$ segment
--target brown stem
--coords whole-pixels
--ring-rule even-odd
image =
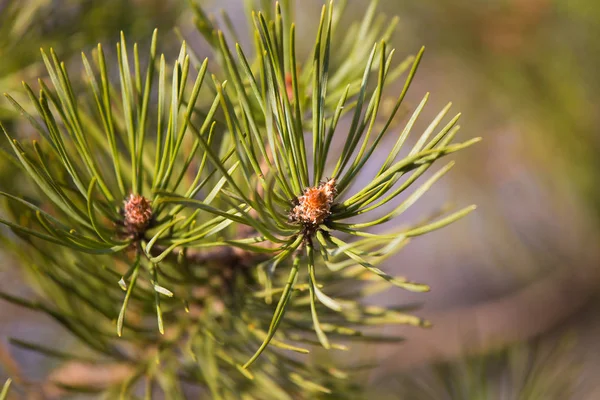
[[[518,341],[530,339],[555,328],[587,304],[600,287],[600,271],[596,268],[598,255],[592,255],[593,259],[582,262],[579,268],[562,266],[545,277],[525,287],[502,298],[466,307],[438,312],[427,316],[434,324],[433,329],[407,335],[409,346],[403,346],[401,350],[393,351],[391,356],[382,364],[384,368],[406,369],[432,362],[451,360],[461,356],[467,349],[471,353],[483,352],[491,346],[505,346]],[[390,354],[388,347],[384,354]]]

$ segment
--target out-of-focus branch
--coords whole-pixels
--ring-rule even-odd
[[[552,273],[511,294],[496,300],[461,308],[431,314],[426,317],[433,322],[433,329],[413,335],[407,334],[410,345],[397,350],[382,363],[382,368],[406,369],[432,362],[450,360],[460,356],[467,350],[471,353],[484,351],[492,346],[504,346],[520,340],[528,339],[552,330],[583,307],[600,288],[600,270],[595,267],[600,259],[600,254],[596,250],[593,254],[581,255],[579,266],[563,265]],[[382,348],[383,354],[390,354],[390,348]]]
[[[91,365],[93,364],[77,362],[68,362],[53,371],[41,388],[46,399],[58,399],[63,398],[69,393],[64,387],[83,387],[103,389],[123,382],[133,374],[134,370],[131,366],[120,363]]]

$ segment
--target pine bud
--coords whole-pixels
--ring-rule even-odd
[[[337,193],[335,183],[335,178],[332,178],[325,182],[321,182],[318,187],[307,188],[302,196],[299,196],[295,202],[295,206],[291,209],[289,217],[290,221],[302,224],[307,233],[313,233],[315,229],[327,219],[331,213],[331,207]]]
[[[149,200],[141,195],[131,194],[124,203],[124,224],[128,232],[138,234],[144,232],[148,227],[153,216],[151,205]]]

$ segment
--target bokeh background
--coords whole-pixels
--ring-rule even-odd
[[[479,205],[476,212],[449,227],[417,239],[383,267],[432,286],[431,293],[414,295],[395,290],[367,301],[390,304],[419,304],[420,313],[435,324],[431,330],[388,328],[386,333],[400,333],[408,339],[402,344],[355,348],[342,362],[377,366],[357,376],[368,386],[363,398],[392,399],[600,399],[600,88],[600,1],[588,0],[380,0],[378,11],[388,16],[399,15],[400,21],[392,42],[399,60],[425,46],[426,54],[404,107],[411,111],[427,91],[432,93],[423,121],[435,115],[449,100],[453,102],[452,110],[462,112],[460,138],[483,137],[484,141],[457,156],[456,167],[417,205],[402,217],[406,222],[421,218],[447,206]],[[161,50],[177,52],[178,32],[191,39],[190,45],[199,53],[207,52],[204,42],[193,39],[191,19],[184,0],[0,0],[0,91],[17,95],[21,80],[31,81],[44,74],[38,48],[52,46],[65,58],[70,53],[79,69],[79,51],[91,49],[97,42],[115,43],[121,29],[131,41],[147,42],[154,27],[161,29]],[[69,346],[71,338],[45,317],[0,302],[0,378],[10,375],[40,381],[57,372],[52,360],[6,345],[9,336],[35,341],[42,337],[46,345]],[[299,36],[300,48],[308,53],[323,1],[299,0],[296,8],[298,24],[305,37]],[[0,265],[0,289],[22,294],[29,293],[17,266],[5,254]],[[236,26],[245,24],[242,0],[208,0],[201,2],[209,11],[228,10]],[[350,21],[363,17],[369,1],[348,0],[344,18]],[[15,120],[6,102],[0,99],[0,119],[26,136],[25,124]],[[19,185],[19,175],[10,164],[0,162],[2,185]]]

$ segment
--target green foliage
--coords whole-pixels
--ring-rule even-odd
[[[22,79],[31,79],[44,72],[35,49],[51,46],[64,56],[76,54],[91,43],[117,36],[119,29],[123,29],[131,37],[147,37],[148,31],[156,27],[165,28],[173,24],[180,8],[172,5],[168,7],[158,0],[108,0],[100,2],[88,0],[80,0],[76,2],[37,0],[6,0],[0,6],[0,56],[3,60],[0,64],[0,87],[4,90],[13,90]],[[11,116],[10,109],[0,102],[0,118],[7,118]]]
[[[486,355],[466,355],[463,359],[449,362],[441,362],[412,374],[403,379],[395,378],[401,388],[402,398],[413,399],[510,399],[522,400],[547,399],[561,399],[574,398],[579,366],[572,355],[573,341],[566,337],[555,343],[543,343],[538,340],[516,344],[506,348],[492,350]]]
[[[12,382],[11,379],[8,379],[3,386],[2,390],[0,393],[0,400],[4,400],[7,398],[9,391],[10,386]]]
[[[427,326],[428,322],[407,313],[406,307],[365,306],[364,298],[394,286],[421,293],[429,287],[384,272],[378,266],[412,239],[450,224],[475,209],[472,205],[443,217],[373,234],[371,229],[395,220],[452,167],[452,162],[423,179],[436,160],[474,144],[478,139],[454,144],[459,114],[442,124],[450,105],[443,109],[408,148],[407,140],[429,97],[425,95],[383,160],[376,160],[416,72],[424,50],[393,66],[394,51],[386,44],[395,23],[374,22],[375,2],[368,10],[363,21],[350,28],[357,37],[337,44],[340,13],[324,6],[312,55],[302,63],[297,60],[291,2],[285,1],[274,9],[251,14],[250,35],[254,47],[230,46],[227,37],[237,37],[225,15],[226,34],[193,3],[197,29],[214,50],[217,66],[199,60],[183,41],[178,57],[171,62],[158,53],[158,35],[155,30],[146,56],[136,44],[130,49],[122,33],[115,63],[110,63],[101,44],[89,55],[81,54],[86,87],[76,85],[55,50],[41,51],[50,81],[38,80],[38,91],[23,83],[30,106],[6,96],[16,111],[27,119],[39,137],[32,142],[15,139],[2,127],[15,155],[5,155],[25,172],[38,189],[32,200],[4,191],[6,218],[0,220],[14,232],[1,238],[35,282],[42,299],[31,301],[1,292],[2,299],[46,313],[66,328],[95,354],[84,357],[21,341],[13,343],[66,361],[113,360],[131,367],[132,373],[118,385],[107,387],[68,386],[70,390],[105,391],[107,398],[132,397],[143,380],[149,397],[156,385],[171,398],[183,398],[186,384],[199,384],[215,398],[293,399],[298,393],[314,397],[351,387],[337,384],[351,373],[330,365],[312,365],[299,358],[317,344],[328,350],[347,350],[349,341],[396,341],[363,328],[392,324]],[[404,84],[391,112],[383,117],[382,102],[391,83],[404,74]],[[357,178],[379,161],[378,172],[361,188]],[[344,117],[351,121],[348,131],[337,125]],[[389,210],[380,212],[402,196],[403,200]],[[341,153],[336,154],[331,144],[342,143]],[[409,192],[420,177],[423,182]]]

